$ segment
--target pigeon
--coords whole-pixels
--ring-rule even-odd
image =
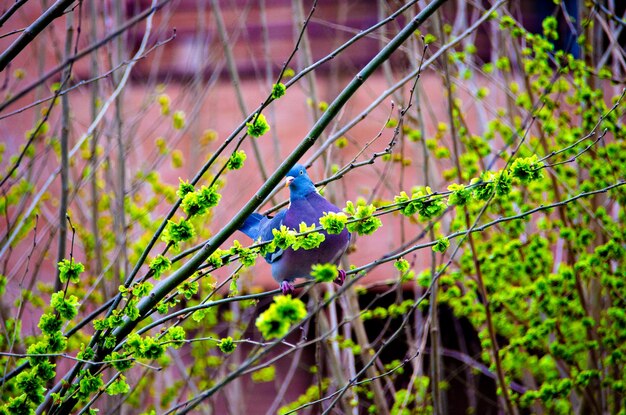
[[[300,223],[304,222],[308,226],[312,225],[319,226],[319,220],[325,213],[334,212],[340,212],[339,208],[320,195],[308,175],[304,166],[296,163],[287,174],[285,182],[290,191],[290,203],[288,207],[282,210],[273,217],[269,217],[256,213],[251,214],[239,229],[253,240],[270,241],[274,238],[272,229],[278,229],[283,225],[292,230],[298,230]],[[292,294],[294,290],[293,281],[297,278],[311,278],[311,270],[313,265],[318,264],[331,263],[336,265],[348,247],[350,239],[350,233],[344,228],[340,234],[329,234],[322,230],[325,240],[316,248],[308,250],[302,249],[295,250],[288,248],[284,250],[278,248],[274,251],[265,255],[265,259],[271,266],[272,276],[279,284],[283,294]],[[345,280],[346,274],[344,270],[339,270],[339,275],[334,282],[341,286]]]

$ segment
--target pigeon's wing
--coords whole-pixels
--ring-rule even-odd
[[[267,217],[257,213],[254,213],[249,216],[239,230],[255,241],[259,240],[262,242],[273,240],[274,236],[272,232],[273,229],[278,229],[283,223],[287,210],[285,209],[272,218]],[[275,251],[266,255],[265,256],[265,260],[270,264],[276,261],[283,255],[283,249],[278,249]]]
[[[262,241],[269,241],[273,240],[274,236],[272,231],[279,228],[283,224],[284,218],[287,212],[287,209],[281,211],[275,216],[271,218],[263,217],[265,220],[261,224],[259,228],[259,235]]]
[[[261,236],[261,241],[269,241],[274,240],[273,229],[279,229],[283,222],[288,209],[280,211],[277,215],[270,219],[266,218],[266,221],[263,223],[260,236]],[[273,252],[268,254],[264,257],[267,262],[271,264],[279,260],[283,253],[283,249],[277,249]]]
[[[253,240],[258,239],[261,235],[261,231],[263,227],[266,223],[270,221],[267,217],[257,213],[252,213],[244,222],[242,226],[238,229]]]

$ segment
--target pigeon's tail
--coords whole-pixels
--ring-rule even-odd
[[[252,213],[245,221],[239,229],[241,231],[249,237],[254,240],[259,238],[261,230],[261,225],[267,218],[260,214],[256,213]]]

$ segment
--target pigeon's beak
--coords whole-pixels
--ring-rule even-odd
[[[294,178],[293,176],[287,176],[285,180],[285,187],[287,187],[293,182]]]

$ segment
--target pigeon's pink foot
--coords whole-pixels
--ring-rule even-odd
[[[342,286],[344,283],[346,278],[346,274],[345,270],[341,269],[339,269],[338,272],[339,275],[338,276],[334,281],[334,283],[340,286]]]
[[[282,290],[283,294],[283,295],[292,294],[294,293],[294,287],[292,283],[286,280],[283,280],[280,284],[280,289]]]

